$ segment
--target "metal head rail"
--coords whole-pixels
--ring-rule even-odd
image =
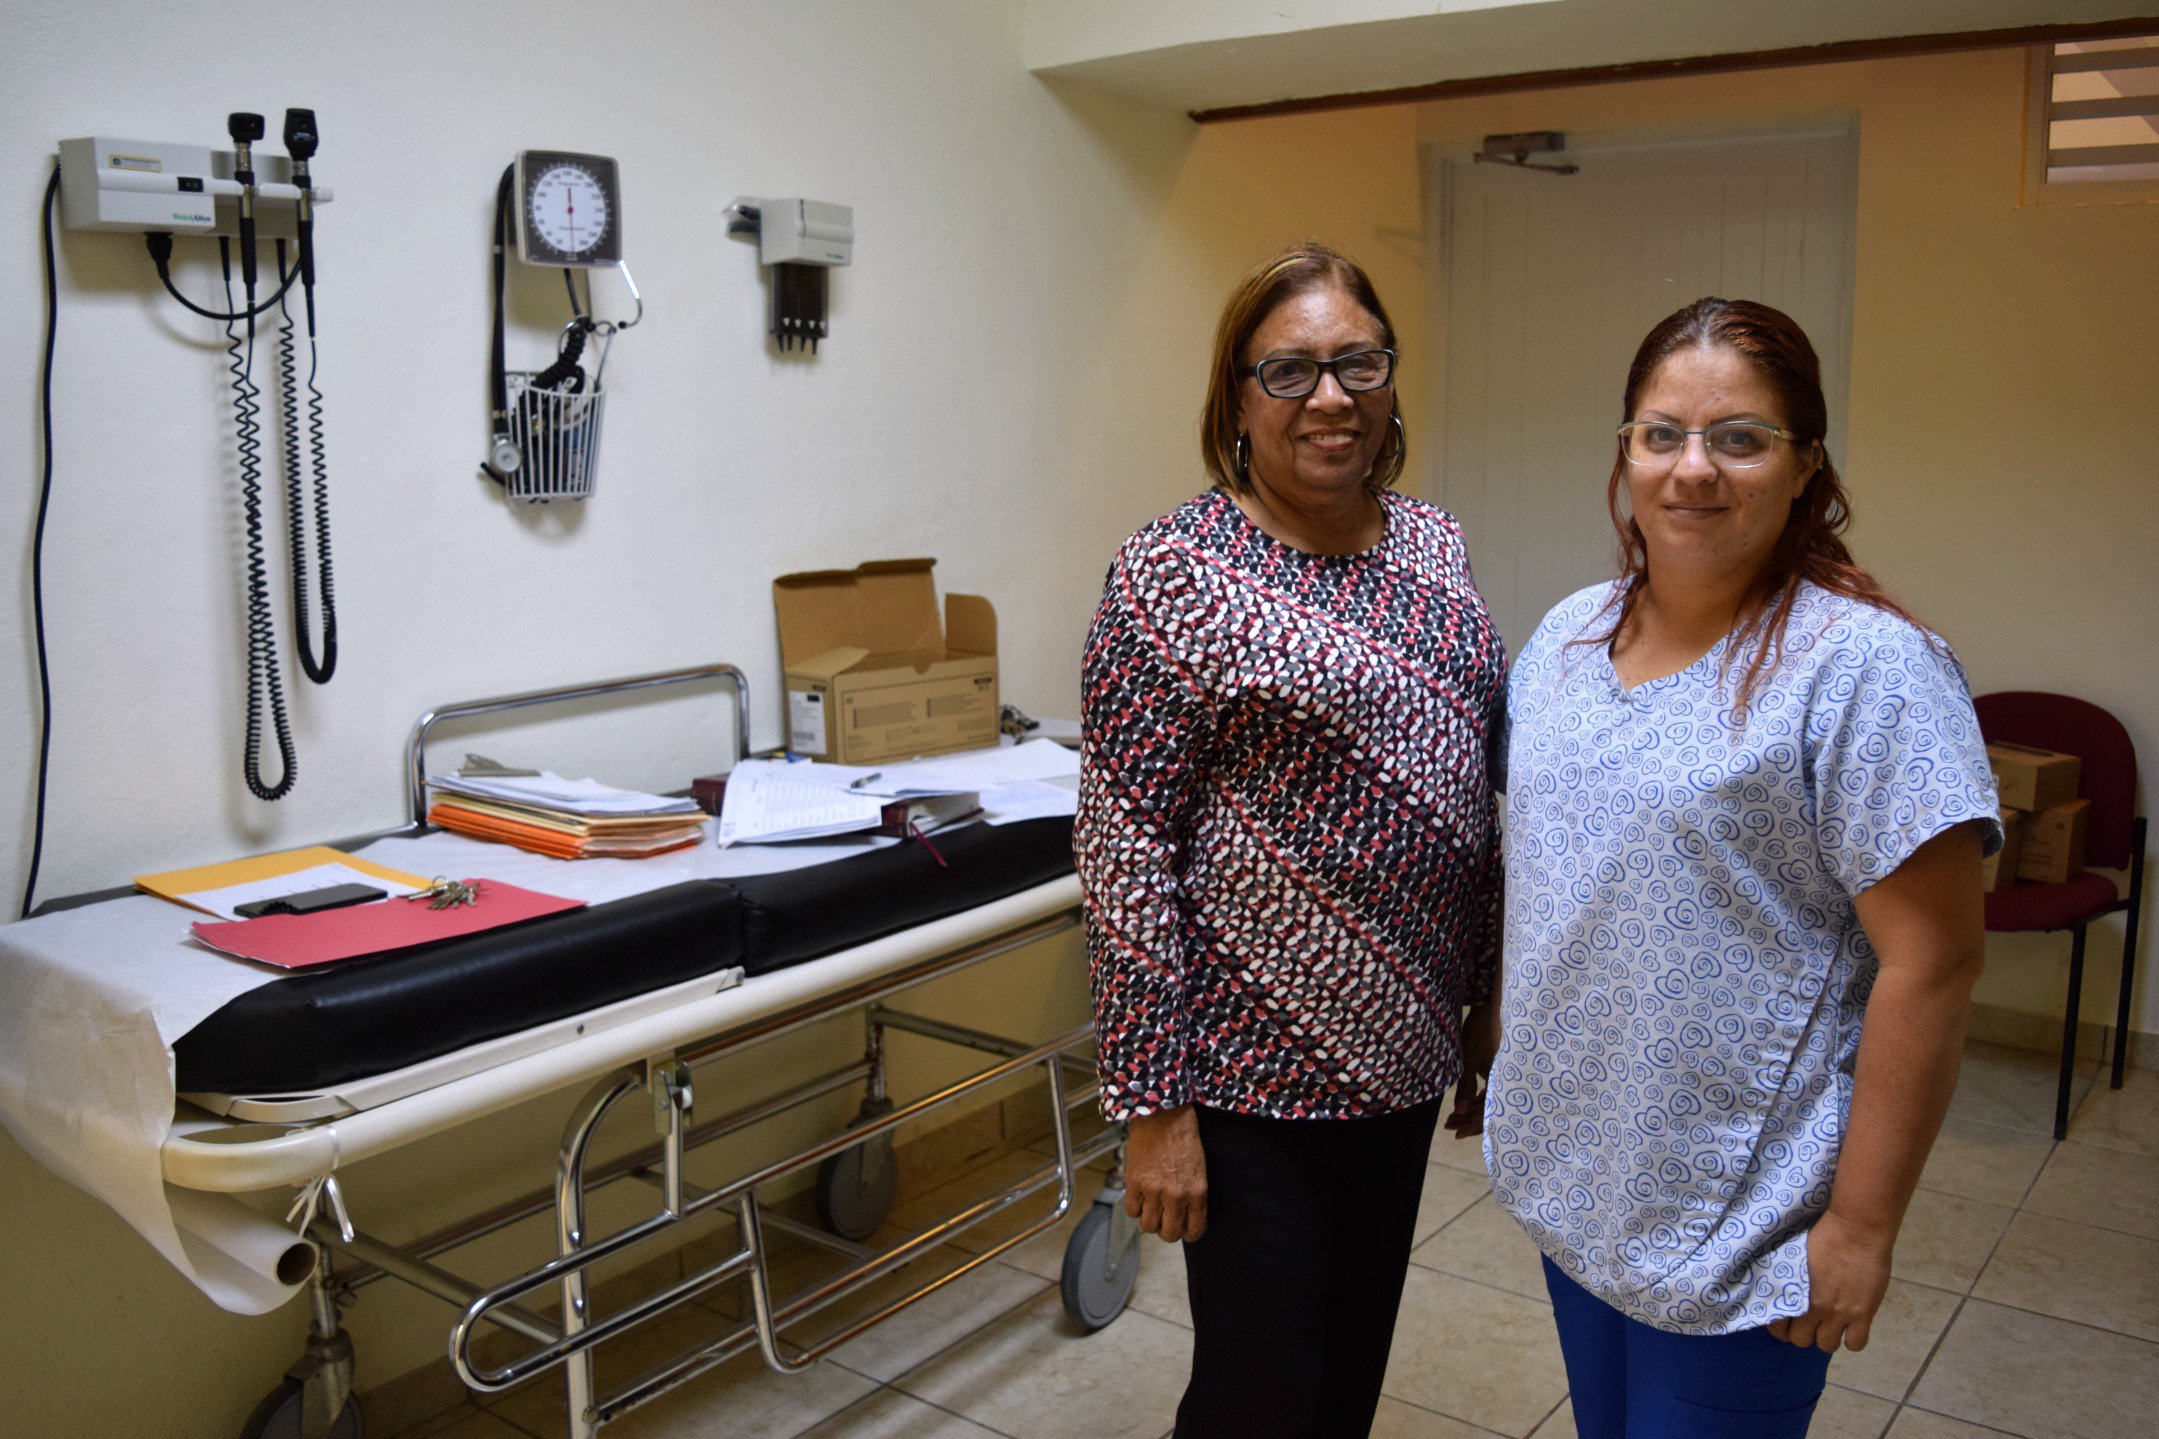
[[[709,680],[724,680],[731,684],[736,699],[736,760],[748,757],[750,750],[750,709],[745,676],[733,665],[720,663],[455,703],[424,712],[415,722],[407,742],[406,755],[409,813],[414,826],[424,823],[426,815],[426,743],[432,728],[446,721],[535,706],[607,697],[641,690]]]

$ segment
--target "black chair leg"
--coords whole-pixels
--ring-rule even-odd
[[[2072,932],[2072,944],[2053,1135],[2058,1142],[2067,1138],[2070,1096],[2077,1050],[2086,935],[2086,928],[2080,924]]]
[[[2130,1032],[2131,1007],[2139,925],[2145,844],[2145,820],[2140,817],[2135,822],[2122,953],[2120,982],[2110,1083],[2117,1090],[2123,1087]]]

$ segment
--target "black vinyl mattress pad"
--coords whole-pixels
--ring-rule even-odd
[[[786,968],[1034,887],[1072,871],[1070,818],[1049,818],[995,827],[979,824],[937,834],[928,844],[911,842],[824,865],[750,878],[699,880],[475,935],[291,975],[237,997],[199,1023],[174,1045],[179,1092],[299,1095],[386,1072],[737,965],[753,976]]]

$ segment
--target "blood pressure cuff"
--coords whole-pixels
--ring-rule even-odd
[[[586,1011],[741,963],[739,898],[724,880],[699,880],[495,930],[295,974],[236,997],[189,1031],[174,1046],[178,1091],[241,1094],[301,1093],[391,1071],[477,1043]]]
[[[1071,818],[1050,818],[997,826],[974,824],[834,863],[733,881],[740,897],[744,968],[752,976],[785,968],[1049,882],[1073,871]]]
[[[751,975],[771,972],[1007,896],[1072,872],[1071,819],[1051,818],[1003,826],[971,825],[834,863],[748,879],[694,881],[497,930],[287,976],[236,997],[175,1043],[176,1087],[181,1093],[304,1094],[405,1067],[477,1043],[575,1015],[738,964]]]

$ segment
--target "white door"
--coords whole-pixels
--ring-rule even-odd
[[[1628,363],[1652,324],[1702,295],[1758,300],[1784,310],[1802,325],[1821,356],[1831,421],[1829,452],[1841,461],[1854,207],[1852,136],[1840,131],[1582,148],[1565,156],[1582,167],[1574,176],[1533,173],[1435,152],[1441,314],[1435,331],[1444,337],[1437,442],[1421,447],[1437,459],[1428,494],[1461,518],[1476,579],[1513,654],[1548,609],[1570,592],[1614,574],[1615,539],[1605,502]]]

